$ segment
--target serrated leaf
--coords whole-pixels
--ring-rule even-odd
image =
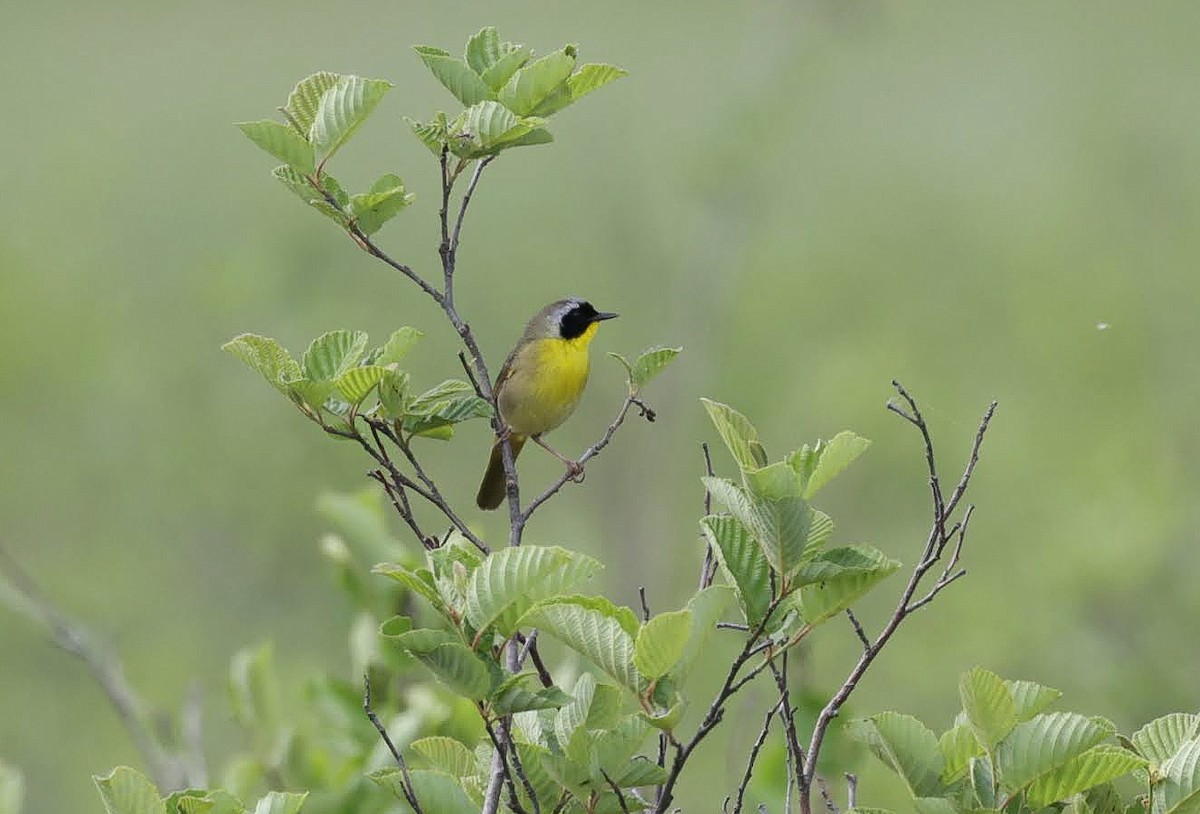
[[[825,485],[866,451],[872,442],[848,431],[843,431],[819,446],[819,456],[805,484],[804,497],[810,499]]]
[[[734,459],[742,470],[753,470],[767,465],[767,460],[758,439],[758,432],[745,416],[728,405],[702,398],[701,400],[711,420]]]
[[[797,573],[796,580],[801,584],[800,595],[806,622],[813,625],[826,620],[850,607],[877,584],[901,567],[900,562],[869,546],[854,545],[835,548],[820,552],[803,564]]]
[[[734,599],[735,591],[728,586],[714,585],[700,591],[689,600],[686,607],[691,616],[691,625],[686,645],[682,655],[669,675],[678,686],[682,687],[691,668],[696,662],[703,651],[709,638],[715,630],[716,625]]]
[[[1200,737],[1200,715],[1185,713],[1172,713],[1154,720],[1144,726],[1132,735],[1131,740],[1141,755],[1148,760],[1152,768],[1156,768],[1171,758],[1185,742]]]
[[[1065,800],[1073,795],[1115,779],[1146,765],[1146,761],[1134,753],[1112,745],[1101,745],[1092,748],[1068,760],[1056,769],[1036,779],[1026,790],[1026,801],[1035,808],[1042,807]]]
[[[727,479],[706,476],[703,481],[713,498],[724,504],[731,514],[748,529],[760,546],[767,561],[778,574],[786,578],[802,564],[812,516],[811,508],[802,498],[793,497],[774,500],[761,498],[750,494]]]
[[[561,794],[561,789],[557,782],[546,772],[540,757],[549,752],[539,745],[527,743],[518,743],[517,748],[525,774],[545,814],[549,814],[549,802],[558,798]],[[528,811],[532,811],[533,807],[524,790],[524,782],[517,784],[519,793]]]
[[[635,756],[624,773],[614,778],[615,784],[621,788],[635,788],[665,783],[669,776],[666,770],[650,760],[640,756]]]
[[[481,75],[499,59],[501,55],[499,38],[496,28],[492,26],[487,26],[468,39],[465,50],[464,59],[469,68],[477,74]]]
[[[407,117],[403,117],[416,137],[436,156],[440,156],[443,146],[447,144],[448,134],[448,122],[444,113],[439,111],[431,122],[420,122]]]
[[[304,202],[343,227],[349,222],[346,214],[329,203],[319,191],[315,190],[310,182],[292,168],[287,165],[276,167],[272,174]],[[324,186],[337,201],[341,202],[341,188],[331,176],[326,175],[320,180]]]
[[[313,340],[303,357],[302,367],[307,378],[313,381],[335,381],[358,362],[366,348],[368,336],[365,332],[360,331],[338,330],[325,333]]]
[[[365,365],[350,368],[337,379],[336,388],[350,405],[357,405],[378,385],[388,371],[384,368],[376,365]]]
[[[132,768],[119,766],[106,776],[92,776],[99,791],[108,814],[166,814],[164,805],[154,785],[144,776]]]
[[[1063,695],[1059,690],[1030,681],[1018,680],[1006,680],[1005,684],[1013,697],[1018,721],[1026,721],[1042,712]]]
[[[885,712],[868,718],[854,721],[846,728],[849,736],[868,746],[872,753],[902,778],[913,797],[926,797],[938,792],[943,761],[937,738],[926,726],[914,717],[892,712]]]
[[[234,355],[258,373],[270,384],[281,392],[287,392],[287,383],[301,378],[303,374],[299,365],[277,341],[271,338],[249,333],[244,333],[222,345],[222,349]]]
[[[446,642],[425,652],[407,650],[442,683],[458,695],[474,700],[483,700],[488,696],[492,686],[492,673],[487,664],[469,648],[457,642]]]
[[[443,736],[430,736],[411,742],[410,748],[424,759],[431,769],[445,773],[457,778],[476,774],[475,755],[462,743],[452,738]]]
[[[426,46],[415,46],[414,50],[418,53],[422,61],[440,83],[448,90],[465,106],[470,106],[485,100],[494,99],[495,95],[478,73],[462,61],[451,56],[444,51]]]
[[[1194,739],[1183,742],[1173,756],[1160,765],[1158,773],[1161,778],[1154,788],[1156,805],[1154,808],[1155,814],[1192,814],[1200,809],[1200,739]]]
[[[735,588],[738,601],[748,625],[755,625],[763,618],[771,602],[771,569],[760,548],[744,525],[731,515],[711,515],[701,519],[701,527],[708,544],[712,546],[719,565],[726,578]]]
[[[980,806],[984,808],[995,808],[996,801],[995,796],[996,790],[993,769],[990,759],[986,756],[970,757],[968,768],[971,787]]]
[[[497,632],[506,638],[515,632],[517,621],[534,603],[566,591],[597,573],[602,567],[598,561],[562,548],[524,545],[519,547],[501,549],[490,554],[471,572],[465,595],[468,620],[477,631],[483,631],[495,623]]]
[[[576,63],[574,49],[569,46],[532,62],[517,70],[495,97],[498,101],[518,115],[525,116],[533,114],[536,108],[561,87],[565,90],[565,83],[574,70]]]
[[[284,109],[289,118],[299,128],[299,132],[307,137],[310,132],[322,98],[325,93],[336,85],[340,77],[335,73],[322,71],[311,75],[300,81],[291,92]]]
[[[404,431],[415,434],[423,434],[474,418],[489,418],[492,414],[492,406],[486,401],[476,396],[472,387],[464,381],[448,380],[416,397],[405,409]]]
[[[447,774],[431,770],[413,770],[408,773],[414,794],[424,813],[433,814],[479,814],[480,806],[471,800],[457,779]],[[383,787],[391,790],[395,796],[405,804],[405,810],[410,812],[401,784],[403,776],[399,769],[389,769],[369,775],[370,779]]]
[[[482,77],[485,83],[493,92],[498,93],[510,80],[517,71],[527,64],[532,55],[532,51],[524,46],[517,46],[510,43],[503,43],[511,49],[501,55],[499,59],[483,72]]]
[[[375,233],[387,222],[412,202],[414,196],[406,192],[402,180],[394,174],[388,174],[383,176],[374,184],[369,192],[351,196],[349,210],[359,229],[365,234],[370,235]]]
[[[939,740],[939,748],[943,756],[943,769],[941,777],[943,785],[950,785],[963,777],[969,766],[971,758],[984,754],[984,750],[979,744],[969,724],[964,723],[955,726],[943,733]]]
[[[943,797],[920,797],[913,800],[914,808],[918,814],[964,814],[955,805],[952,801]],[[851,811],[862,811],[862,809],[856,808]]]
[[[263,120],[252,122],[242,122],[235,124],[247,137],[263,150],[301,173],[313,173],[315,169],[315,153],[312,145],[292,127],[272,120]]]
[[[637,619],[628,608],[619,608],[602,597],[582,597],[576,596],[551,599],[534,606],[520,621],[520,627],[536,627],[541,631],[557,638],[569,647],[587,658],[629,691],[636,694],[644,687],[645,682],[633,665],[634,641],[638,628]]]
[[[684,610],[662,613],[650,619],[641,627],[635,640],[634,664],[639,671],[650,679],[658,679],[672,669],[682,656],[691,630],[692,620],[690,611]]]
[[[298,814],[309,793],[287,793],[275,791],[271,791],[259,800],[254,810],[254,814]]]
[[[654,378],[681,353],[682,347],[654,347],[642,353],[633,365],[630,374],[630,382],[633,390],[638,391]]]
[[[379,383],[379,395],[380,403],[386,416],[392,419],[402,419],[406,411],[408,400],[409,378],[408,373],[391,370],[387,370]]]
[[[964,711],[978,741],[989,749],[1001,741],[1017,722],[1016,706],[1012,694],[1002,679],[994,673],[977,666],[960,677],[959,692]]]
[[[322,409],[335,389],[335,381],[310,381],[306,379],[287,383],[286,393],[295,401],[307,405],[315,412]]]
[[[572,701],[572,697],[557,687],[546,687],[538,686],[532,690],[524,686],[534,678],[533,674],[525,673],[511,677],[493,692],[491,704],[494,714],[506,715],[537,710],[561,708]]]
[[[551,116],[577,101],[583,96],[615,80],[627,75],[626,71],[611,65],[597,64],[582,65],[578,71],[569,77],[566,82],[552,93],[535,108],[535,114],[541,116]]]
[[[322,94],[311,126],[309,139],[312,143],[321,163],[327,161],[362,125],[392,85],[388,81],[366,79],[358,76],[347,75],[339,77],[336,83]]]
[[[453,153],[462,158],[478,158],[499,152],[544,124],[544,120],[536,117],[519,117],[496,101],[482,101],[464,110],[449,127],[450,146]]]
[[[1011,790],[1018,790],[1042,775],[1055,769],[1108,737],[1110,731],[1084,716],[1075,713],[1053,712],[1039,715],[1027,721],[1016,724],[998,745],[995,752],[997,773],[1002,787]],[[981,695],[994,694],[994,689],[981,681]]]
[[[413,570],[397,563],[382,563],[372,567],[372,573],[384,575],[400,583],[415,593],[423,597],[437,610],[447,616],[447,609],[445,605],[433,584],[433,575],[426,569]]]
[[[423,332],[411,327],[405,326],[394,331],[373,360],[374,364],[385,366],[402,361],[416,344],[424,337]]]

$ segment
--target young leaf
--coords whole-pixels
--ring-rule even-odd
[[[796,497],[773,500],[750,495],[727,479],[706,476],[703,481],[713,498],[725,505],[733,516],[749,530],[761,548],[767,561],[779,576],[787,577],[802,564],[812,516],[811,509],[803,499]]]
[[[516,622],[534,603],[561,593],[598,572],[602,566],[597,560],[561,548],[525,545],[515,548],[501,549],[488,555],[480,565],[471,572],[466,591],[467,618],[475,629],[481,632],[496,623],[497,631],[506,638],[516,631]]]
[[[573,698],[557,687],[537,687],[531,690],[524,686],[532,676],[529,672],[512,676],[493,692],[491,705],[494,712],[500,715],[507,715],[534,710],[557,709],[571,702]]]
[[[408,404],[405,411],[404,428],[406,432],[424,435],[473,418],[492,416],[492,405],[475,395],[472,386],[463,381],[448,380],[423,393]]]
[[[801,587],[801,598],[805,621],[813,625],[826,620],[848,608],[877,584],[900,568],[900,562],[869,546],[856,545],[830,549],[819,553],[802,565],[796,578]]]
[[[850,737],[868,746],[872,753],[900,776],[904,781],[913,797],[923,797],[933,795],[939,792],[943,761],[936,736],[922,723],[914,717],[892,712],[884,712],[869,718],[852,721],[846,729]]]
[[[470,106],[485,100],[494,99],[495,95],[478,73],[470,67],[441,49],[424,46],[415,46],[414,50],[418,53],[422,61],[444,87],[448,90],[465,106]]]
[[[441,614],[449,616],[448,609],[434,586],[434,578],[431,572],[425,569],[412,570],[398,563],[383,563],[372,567],[372,573],[381,574],[390,578],[400,583],[415,593],[423,597]]]
[[[1015,680],[1006,680],[1005,684],[1013,697],[1018,721],[1026,721],[1043,711],[1062,696],[1061,691],[1031,681]]]
[[[633,365],[630,375],[631,386],[634,391],[638,391],[654,378],[682,351],[681,347],[656,347],[647,350],[641,354]]]
[[[308,138],[322,98],[326,92],[335,86],[340,78],[338,74],[329,72],[318,72],[300,81],[291,92],[284,109],[289,119],[299,128],[298,132]]]
[[[148,779],[132,768],[120,766],[104,777],[92,776],[99,791],[108,814],[166,814],[165,807],[155,787]]]
[[[416,344],[424,337],[423,333],[417,329],[406,326],[398,329],[392,334],[384,345],[380,348],[372,361],[378,365],[385,366],[402,361]]]
[[[871,441],[848,431],[844,431],[837,434],[820,448],[820,455],[811,474],[807,480],[804,493],[805,498],[810,499],[825,485],[848,466],[869,448]]]
[[[964,711],[978,741],[990,750],[1005,737],[1017,722],[1016,707],[1012,694],[1002,679],[994,673],[977,666],[961,676],[959,686],[959,692]]]
[[[391,83],[381,80],[373,80],[351,75],[339,76],[336,83],[322,94],[311,126],[310,139],[322,164],[327,161],[361,126],[388,90],[392,87]]]
[[[418,139],[436,156],[440,156],[442,148],[447,144],[449,126],[445,114],[439,111],[431,122],[420,122],[407,117],[403,117]]]
[[[939,740],[939,748],[943,756],[943,768],[941,778],[943,785],[950,785],[964,776],[971,759],[984,754],[984,750],[979,744],[969,725],[964,723],[955,726],[945,732]]]
[[[711,420],[734,459],[742,470],[751,470],[766,466],[767,458],[758,439],[757,431],[745,416],[727,405],[706,399],[701,400]]]
[[[612,65],[604,64],[590,63],[582,66],[567,81],[570,92],[570,99],[572,103],[584,96],[616,80],[628,76],[628,71]]]
[[[517,71],[527,64],[532,55],[532,51],[528,48],[510,43],[502,43],[502,49],[506,46],[510,49],[504,52],[499,59],[482,73],[482,77],[485,83],[493,92],[498,93],[509,81]]]
[[[365,332],[357,331],[340,330],[325,333],[313,340],[303,357],[302,366],[306,377],[312,381],[334,381],[358,362],[366,348],[368,337]]]
[[[587,658],[629,691],[636,694],[644,687],[645,681],[632,664],[635,650],[634,640],[639,626],[636,618],[628,608],[619,608],[601,597],[574,596],[551,599],[534,606],[520,621],[520,627],[536,627],[543,632],[557,638],[569,647]]]
[[[403,418],[408,402],[409,377],[407,373],[387,369],[379,385],[379,395],[380,403],[387,417],[393,419]]]
[[[410,748],[424,759],[432,769],[460,778],[477,774],[475,756],[467,747],[457,740],[443,736],[430,736],[411,742]]]
[[[234,338],[221,347],[236,356],[258,373],[269,383],[281,392],[287,392],[287,383],[301,378],[303,374],[299,365],[275,339],[247,333]]]
[[[229,683],[231,700],[235,718],[246,728],[271,736],[280,726],[281,705],[279,684],[274,668],[272,647],[267,644],[256,648],[246,648],[236,653],[231,662]]]
[[[692,624],[691,612],[684,610],[660,614],[647,621],[638,632],[635,642],[634,663],[639,671],[652,680],[660,678],[672,669],[682,656],[687,644]]]
[[[1193,739],[1184,742],[1175,754],[1160,766],[1158,773],[1161,778],[1155,789],[1156,814],[1192,814],[1200,803],[1200,739]]]
[[[669,675],[679,687],[683,686],[688,674],[704,649],[718,622],[734,599],[735,591],[728,586],[714,585],[700,591],[691,598],[686,607],[691,616],[691,626],[683,653]]]
[[[458,695],[474,700],[482,700],[487,697],[493,684],[492,675],[488,665],[468,647],[457,642],[446,642],[424,652],[413,650],[407,651],[431,672],[437,679]]]
[[[248,138],[265,151],[298,172],[312,174],[315,170],[315,153],[313,147],[302,134],[298,133],[293,127],[270,120],[263,120],[252,122],[241,122],[236,125]]]
[[[985,756],[971,757],[968,766],[971,787],[980,806],[986,809],[994,809],[996,792],[994,775],[991,760]]]
[[[477,158],[494,154],[516,142],[545,123],[543,119],[532,117],[522,118],[495,101],[483,101],[464,110],[449,127],[450,148],[460,158]]]
[[[499,59],[501,55],[499,38],[496,28],[492,26],[487,26],[471,37],[466,44],[464,58],[469,68],[477,74],[481,75]]]
[[[738,601],[748,625],[755,625],[763,618],[771,601],[770,567],[761,550],[743,524],[730,515],[711,515],[701,519],[701,527],[706,539],[711,546],[723,573],[736,590]]]
[[[402,180],[394,174],[388,174],[383,176],[373,185],[368,193],[353,195],[350,199],[349,211],[363,234],[371,235],[378,231],[384,224],[412,202],[415,196],[406,192]]]
[[[1185,742],[1200,737],[1200,715],[1184,713],[1172,713],[1154,720],[1144,726],[1132,735],[1131,740],[1141,755],[1149,761],[1152,768],[1156,768],[1174,756]]]
[[[341,210],[329,203],[321,193],[315,189],[307,179],[291,167],[285,165],[277,167],[273,170],[273,175],[304,202],[344,228],[348,223],[348,216]],[[324,186],[341,206],[348,204],[348,199],[343,203],[344,194],[332,176],[324,175],[321,180]]]
[[[1146,765],[1146,761],[1134,753],[1112,745],[1098,745],[1070,759],[1056,769],[1036,779],[1026,790],[1026,801],[1036,809],[1061,801],[1090,788],[1113,780]]]
[[[996,750],[996,766],[1001,787],[1014,791],[1025,787],[1028,783],[1060,766],[1108,737],[1112,732],[1084,716],[1074,713],[1054,712],[1039,715],[1026,722],[1018,723],[999,744]],[[964,681],[975,672],[964,675]],[[981,687],[981,695],[989,692]]]
[[[495,97],[502,104],[520,116],[532,115],[537,107],[561,87],[566,90],[566,81],[574,70],[576,62],[575,48],[568,46],[563,49],[531,62],[516,72]]]
[[[252,814],[298,814],[309,793],[288,793],[272,791],[259,800]]]
[[[384,368],[376,365],[366,365],[350,368],[336,380],[336,387],[349,404],[358,405],[382,379],[388,371]]]
[[[448,774],[430,770],[413,770],[408,773],[414,794],[423,811],[430,814],[479,814],[481,807],[470,799],[457,779]],[[412,811],[407,805],[402,785],[403,775],[399,769],[389,769],[369,774],[370,779],[384,788],[390,789],[397,798],[406,803],[405,811]]]

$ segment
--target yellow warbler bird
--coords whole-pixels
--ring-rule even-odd
[[[500,416],[505,427],[503,438],[510,439],[514,459],[530,438],[563,461],[574,474],[581,470],[578,463],[562,456],[542,440],[541,436],[561,425],[575,410],[588,380],[590,343],[600,322],[617,317],[615,313],[599,312],[588,302],[578,298],[569,298],[549,304],[531,318],[520,341],[508,356],[496,379],[494,391]],[[477,494],[478,507],[488,510],[496,509],[504,500],[506,493],[501,440],[493,446],[488,466]]]

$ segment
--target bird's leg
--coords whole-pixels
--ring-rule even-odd
[[[512,426],[505,425],[502,431],[497,436],[494,446],[499,446],[509,439],[513,434]]]
[[[570,479],[574,482],[579,483],[583,482],[585,473],[583,465],[577,461],[566,457],[558,452],[542,439],[540,434],[530,436],[532,440],[562,461],[568,470]]]

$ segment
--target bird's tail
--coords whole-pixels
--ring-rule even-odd
[[[492,448],[489,462],[477,495],[477,505],[483,510],[493,510],[499,507],[506,497],[505,471],[503,461],[502,444],[496,443]],[[515,434],[510,437],[510,441],[514,461],[520,452],[526,440],[525,436]]]

